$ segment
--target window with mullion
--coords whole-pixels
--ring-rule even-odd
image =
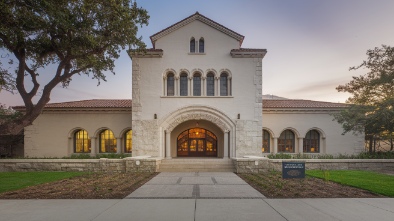
[[[197,73],[195,75],[194,73],[193,80],[193,96],[201,96],[201,75]]]
[[[188,78],[187,74],[183,73],[182,75],[181,73],[180,80],[180,96],[188,96]]]
[[[173,73],[169,73],[167,76],[167,96],[174,96],[175,92],[174,76],[174,74]]]
[[[190,53],[195,53],[195,45],[196,43],[194,38],[193,37],[190,41]]]
[[[262,152],[265,153],[269,153],[270,151],[270,135],[268,131],[264,130],[263,131],[263,141]]]
[[[293,132],[289,130],[286,130],[282,132],[278,140],[278,152],[288,152],[293,153],[295,149],[295,137]]]
[[[227,82],[228,77],[226,73],[222,73],[220,76],[220,96],[228,96],[228,80]]]
[[[126,132],[124,138],[125,143],[124,144],[124,153],[131,153],[132,151],[132,130],[130,130]]]
[[[314,130],[313,130],[308,131],[308,132],[303,140],[303,152],[306,153],[319,153],[320,151],[320,135],[318,131]]]
[[[103,153],[116,153],[117,149],[117,141],[113,134],[113,132],[109,130],[105,130],[100,133],[100,143],[99,141],[100,147],[100,152]]]
[[[74,133],[74,152],[77,153],[90,153],[91,151],[91,141],[86,130],[80,130]]]
[[[203,38],[200,38],[199,43],[199,53],[204,53],[204,49],[205,43]]]
[[[214,82],[215,84],[214,79],[214,75],[211,73],[210,72],[207,76],[206,80],[207,82],[207,96],[214,96],[215,91]]]

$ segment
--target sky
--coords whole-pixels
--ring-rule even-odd
[[[137,0],[137,4],[148,11],[150,16],[149,25],[141,27],[138,33],[146,44],[148,49],[152,47],[149,37],[161,30],[197,12],[245,36],[242,48],[262,48],[268,51],[263,61],[263,94],[271,94],[292,99],[300,99],[335,102],[345,102],[350,94],[335,91],[337,86],[349,82],[355,76],[366,74],[368,70],[364,69],[349,72],[349,67],[360,65],[367,58],[366,51],[375,47],[379,47],[383,44],[394,46],[394,0],[241,0]],[[50,103],[92,99],[131,99],[132,82],[131,60],[126,53],[122,52],[121,56],[115,63],[115,75],[108,73],[107,82],[103,82],[97,87],[97,81],[86,75],[78,75],[73,78],[69,88],[58,86],[53,90]],[[0,91],[0,103],[10,106],[24,104],[19,94]],[[54,68],[47,68],[39,77],[43,86],[53,74]]]

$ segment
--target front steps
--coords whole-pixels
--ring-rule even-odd
[[[158,172],[234,172],[235,168],[232,159],[210,158],[174,158],[172,159],[163,159],[158,167]]]

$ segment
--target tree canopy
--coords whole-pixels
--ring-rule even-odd
[[[376,137],[391,140],[391,150],[393,150],[394,126],[394,48],[383,44],[381,48],[377,47],[367,51],[367,60],[363,61],[361,65],[355,67],[351,67],[350,70],[365,68],[369,70],[367,74],[353,78],[349,83],[337,87],[338,92],[348,92],[353,95],[347,101],[350,105],[348,109],[334,115],[335,119],[342,124],[345,133],[352,131],[355,132],[365,132],[366,138],[371,141]],[[370,142],[370,151],[372,147]]]
[[[74,74],[86,74],[98,80],[105,80],[105,71],[114,72],[114,61],[119,57],[121,50],[134,48],[139,49],[144,49],[145,45],[137,35],[138,28],[148,24],[149,15],[146,10],[138,7],[136,1],[126,0],[59,0],[55,1],[49,0],[2,0],[0,4],[1,21],[0,26],[0,46],[1,50],[11,54],[13,58],[8,63],[15,65],[14,74],[1,67],[0,88],[11,90],[15,87],[22,98],[26,108],[25,114],[17,119],[0,125],[0,134],[16,134],[29,125],[38,117],[45,105],[49,102],[52,89],[59,84],[65,86],[69,85]],[[50,65],[56,65],[56,70],[52,73],[44,73],[53,75],[48,83],[42,87],[37,77],[43,69]],[[40,96],[37,103],[33,103],[32,98]],[[27,80],[33,83],[31,89],[26,84]]]

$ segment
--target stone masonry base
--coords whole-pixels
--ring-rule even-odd
[[[102,158],[100,159],[0,159],[0,172],[27,171],[80,171],[103,172],[158,172],[161,163],[161,159],[151,158],[135,158],[113,159]],[[369,160],[351,159],[321,159],[323,160],[313,159],[300,160],[292,159],[274,159],[252,158],[234,158],[233,161],[236,173],[259,173],[272,170],[278,171],[282,171],[282,162],[305,162],[306,170],[375,170],[373,171],[385,170],[394,171],[394,159],[373,159]]]

